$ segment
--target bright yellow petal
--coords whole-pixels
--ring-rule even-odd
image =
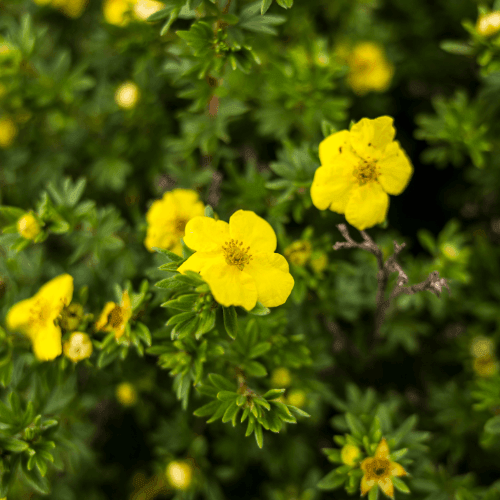
[[[353,172],[356,165],[356,161],[352,154],[347,154],[338,157],[334,164],[323,168],[323,166],[316,170],[313,182],[311,188],[311,196],[313,203],[318,209],[323,210],[327,208],[338,213],[344,213],[353,188],[358,185],[357,180]]]
[[[54,320],[59,315],[63,308],[71,303],[73,292],[73,278],[68,274],[63,274],[51,280],[41,287],[35,297],[41,297],[50,304]]]
[[[109,327],[107,327],[109,314],[110,314],[113,309],[117,306],[117,304],[113,302],[107,302],[104,307],[102,312],[99,318],[95,324],[95,329],[98,331],[110,331]]]
[[[257,289],[255,281],[250,275],[234,266],[226,263],[223,255],[219,255],[216,259],[213,259],[213,264],[207,267],[201,272],[201,276],[209,285],[212,293],[216,301],[222,305],[227,307],[232,305],[237,306],[241,306],[250,311],[255,305],[257,301]]]
[[[374,457],[378,458],[382,458],[387,459],[389,454],[389,448],[387,444],[386,438],[382,438],[376,449]]]
[[[130,299],[129,294],[127,290],[125,290],[122,294],[121,303],[120,305],[122,309],[122,313],[124,320],[125,324],[129,320],[132,315],[132,308]]]
[[[319,144],[319,156],[322,166],[331,165],[338,155],[342,153],[345,149],[350,148],[349,143],[349,130],[342,130],[327,137]]]
[[[276,307],[285,303],[293,288],[294,284],[293,278],[289,272],[289,267],[287,261],[282,255],[275,253],[259,253],[253,256],[249,264],[245,265],[244,272],[249,274],[255,281],[257,288],[258,300],[266,307]]]
[[[191,219],[187,224],[185,230],[184,243],[190,248],[197,251],[208,252],[219,250],[226,241],[230,239],[229,232],[229,224],[223,221],[216,221],[209,217],[198,216]]]
[[[18,331],[22,331],[28,334],[31,324],[31,310],[36,301],[37,300],[33,298],[29,298],[21,301],[12,306],[8,312],[6,319],[6,324],[9,330]]]
[[[365,474],[362,478],[361,483],[361,495],[364,495],[375,485],[376,481],[372,479],[367,481],[366,476]]]
[[[204,204],[199,200],[199,196],[197,192],[193,190],[183,189],[173,189],[172,194],[173,200],[176,206],[177,215],[175,216],[189,219],[198,216],[204,216]]]
[[[215,251],[213,252],[196,252],[187,259],[182,265],[177,268],[178,272],[183,273],[188,270],[196,272],[201,274],[203,270],[214,265],[218,265],[225,262],[222,252]]]
[[[371,461],[373,461],[373,459],[372,457],[368,457],[361,461],[360,466],[360,467],[363,471],[367,471],[368,469],[368,467]]]
[[[399,464],[394,462],[390,462],[390,475],[393,476],[403,476],[407,475],[407,473],[403,467]]]
[[[239,210],[231,216],[229,221],[230,237],[238,241],[242,241],[244,247],[249,246],[251,255],[262,252],[273,252],[276,250],[277,240],[274,230],[270,224],[252,211]]]
[[[380,488],[383,492],[386,495],[391,498],[394,498],[394,489],[393,484],[390,478],[386,478],[378,480],[378,484]]]
[[[61,335],[61,331],[59,327],[54,325],[55,324],[48,323],[44,328],[38,331],[32,340],[34,353],[37,358],[42,361],[52,360],[53,359],[62,353]]]
[[[393,141],[386,149],[383,155],[377,163],[379,171],[378,180],[387,193],[393,195],[399,195],[406,187],[412,175],[413,169],[410,161],[397,141]]]
[[[385,220],[389,204],[389,198],[378,182],[367,182],[366,184],[354,188],[352,192],[346,207],[345,216],[348,223],[360,230],[371,227]]]
[[[352,147],[361,158],[368,160],[378,159],[389,144],[393,141],[395,134],[395,130],[392,124],[394,120],[388,116],[383,116],[372,120],[367,118],[364,118],[352,126],[349,137],[350,141]]]

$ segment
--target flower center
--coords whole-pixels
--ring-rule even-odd
[[[244,267],[252,259],[252,256],[247,253],[251,247],[243,248],[243,243],[237,240],[232,239],[226,242],[222,247],[227,264],[236,266],[242,271]]]
[[[177,232],[184,234],[186,223],[187,225],[188,220],[186,219],[179,218],[175,220],[175,228]]]
[[[118,305],[114,307],[114,309],[109,313],[108,317],[107,322],[112,328],[117,328],[122,323],[123,319],[123,315],[122,308]]]
[[[361,161],[357,168],[353,172],[354,176],[358,179],[359,185],[363,185],[370,181],[376,181],[378,177],[378,173],[375,162],[372,162],[361,159]]]
[[[375,458],[370,464],[368,468],[368,475],[371,476],[366,479],[378,479],[383,477],[387,475],[388,473],[390,462],[386,459],[377,459]]]

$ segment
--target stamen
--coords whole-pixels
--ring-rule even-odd
[[[236,240],[232,239],[226,242],[222,247],[225,257],[226,262],[230,265],[234,265],[238,267],[238,269],[243,270],[244,266],[249,263],[252,258],[248,253],[251,247],[243,248],[243,242]]]

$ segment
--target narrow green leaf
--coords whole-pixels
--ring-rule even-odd
[[[203,417],[211,415],[215,412],[220,405],[221,403],[218,401],[213,401],[199,408],[193,412],[193,415],[199,417]]]
[[[245,437],[247,437],[254,431],[255,425],[255,419],[251,416],[250,416],[245,435]],[[242,420],[243,422],[243,419]]]
[[[264,398],[268,400],[276,399],[277,398],[284,393],[286,389],[271,389],[264,394],[263,397]]]
[[[252,310],[248,311],[249,314],[260,316],[266,315],[270,313],[270,309],[264,306],[259,302],[257,302],[255,306]]]
[[[360,438],[361,440],[362,436],[366,433],[366,431],[363,425],[359,419],[354,415],[350,413],[346,413],[345,416],[346,422],[349,427],[351,432],[354,436]]]
[[[229,381],[229,380],[218,374],[212,373],[208,375],[210,382],[216,387],[221,390],[225,390],[230,391],[234,390],[234,384]]]
[[[233,399],[233,401],[226,410],[223,416],[222,420],[223,424],[233,419],[240,409],[237,405],[235,401]]]
[[[486,421],[484,428],[485,432],[492,434],[500,434],[500,415],[496,415],[498,416],[493,417]]]
[[[302,410],[296,407],[291,405],[287,405],[288,409],[293,413],[294,413],[299,416],[308,417],[309,419],[310,415],[309,414]]]
[[[220,404],[220,405],[216,411],[208,421],[207,419],[207,423],[211,423],[217,420],[223,416],[226,410],[231,403],[229,402],[231,401],[225,401]]]
[[[260,449],[262,449],[263,445],[263,433],[262,428],[261,426],[257,424],[255,427],[255,431],[254,432],[256,441]]]
[[[273,0],[262,0],[261,9],[261,15],[264,15],[270,7],[272,3]]]
[[[324,490],[330,490],[339,488],[342,484],[346,481],[347,477],[346,475],[341,475],[337,474],[336,470],[333,470],[319,481],[317,485],[318,488]]]
[[[251,347],[250,351],[248,354],[248,358],[253,359],[262,355],[269,351],[271,347],[271,343],[267,342],[262,342],[260,343],[255,345]]]
[[[235,400],[238,396],[237,392],[223,390],[223,391],[218,392],[217,397],[218,400],[222,401]]]
[[[403,493],[408,494],[410,493],[410,490],[408,486],[398,477],[391,477],[393,484],[396,489]]]
[[[185,259],[176,254],[166,249],[163,249],[156,247],[151,248],[158,253],[162,254],[169,262],[179,262]]]
[[[234,339],[236,338],[238,331],[238,324],[237,315],[234,305],[229,307],[223,307],[223,314],[224,324],[226,331],[231,338]]]

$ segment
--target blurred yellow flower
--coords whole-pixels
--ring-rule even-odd
[[[360,466],[364,473],[361,483],[361,496],[365,495],[374,486],[378,485],[383,492],[388,496],[394,498],[394,489],[392,481],[392,477],[404,476],[408,474],[401,465],[389,460],[389,448],[384,437],[377,446],[374,457],[368,457],[361,462]]]
[[[374,42],[362,42],[355,45],[347,57],[347,63],[349,67],[349,71],[347,79],[348,83],[355,93],[362,95],[370,91],[385,91],[389,86],[394,72],[394,68],[386,58],[382,47]]]
[[[128,291],[123,291],[120,305],[113,302],[107,302],[104,307],[102,312],[98,320],[95,324],[95,329],[98,331],[114,332],[116,339],[119,339],[125,332],[126,326],[132,315],[132,309]]]
[[[287,394],[287,404],[294,406],[299,408],[304,406],[306,402],[306,396],[303,390],[296,389],[291,391]]]
[[[470,350],[471,354],[475,357],[482,357],[489,356],[493,355],[495,345],[492,339],[484,336],[479,335],[473,338],[471,342]]]
[[[315,255],[314,253],[309,262],[309,264],[314,271],[318,274],[321,274],[327,266],[328,264],[328,258],[326,254],[327,253],[321,252],[316,254]]]
[[[134,13],[137,18],[141,20],[146,20],[150,16],[155,13],[165,8],[165,4],[155,0],[137,0],[134,6]]]
[[[59,320],[59,324],[64,330],[69,331],[76,330],[80,324],[83,316],[84,312],[82,305],[74,302],[62,310],[60,319]]]
[[[137,392],[133,385],[127,382],[123,382],[117,386],[116,391],[116,396],[119,402],[124,406],[133,406],[137,401]]]
[[[283,252],[288,261],[295,265],[299,266],[303,266],[307,262],[311,255],[312,251],[311,243],[306,240],[297,240],[290,244]]]
[[[450,260],[456,260],[459,255],[460,252],[456,245],[449,243],[447,243],[443,245],[442,250],[443,254]]]
[[[64,342],[63,347],[63,351],[65,356],[75,363],[91,356],[93,349],[92,343],[89,336],[85,333],[81,332],[73,332],[68,340]]]
[[[285,303],[294,285],[294,281],[289,271],[288,261],[281,255],[274,253],[277,245],[276,235],[271,225],[252,211],[237,210],[231,217],[229,223],[218,221],[208,217],[195,217],[187,223],[184,240],[187,246],[196,251],[177,270],[182,273],[188,270],[200,273],[201,277],[208,283],[216,301],[225,306],[241,306],[250,311],[259,300],[265,307],[275,307]]]
[[[476,26],[477,32],[484,36],[488,37],[496,33],[500,30],[500,11],[495,11],[484,14],[481,14],[478,18]]]
[[[103,12],[105,20],[110,24],[123,27],[127,25],[132,19],[131,13],[135,3],[135,0],[104,0],[103,7]]]
[[[73,18],[77,18],[81,16],[86,7],[88,0],[52,0],[52,6],[60,11],[67,16]]]
[[[32,213],[27,213],[17,220],[17,229],[19,234],[25,239],[34,240],[39,233],[41,229],[39,224],[37,220]]]
[[[190,486],[192,478],[192,467],[186,462],[177,461],[173,461],[168,464],[166,471],[166,475],[169,482],[175,489],[186,490]]]
[[[126,109],[130,109],[134,107],[137,103],[139,99],[140,95],[139,88],[134,82],[128,81],[120,85],[117,89],[114,97],[116,104],[122,108]]]
[[[345,130],[330,135],[320,143],[319,154],[321,165],[316,171],[311,188],[312,203],[320,210],[328,209],[341,214],[345,213],[346,221],[361,231],[385,220],[389,205],[389,194],[398,195],[404,190],[410,179],[413,171],[410,161],[397,141],[393,140],[395,135],[392,118],[387,115],[373,119],[364,118],[352,126],[351,131]]]
[[[361,456],[361,450],[357,446],[350,444],[345,444],[341,450],[341,459],[344,464],[352,466],[356,463]]]
[[[175,189],[165,193],[162,199],[154,201],[148,211],[146,217],[148,225],[145,245],[151,252],[154,247],[167,249],[181,256],[182,253],[181,238],[184,238],[186,223],[194,217],[204,215],[204,205],[199,199],[197,192],[193,190],[179,189]]]
[[[41,287],[35,295],[16,304],[10,308],[6,320],[7,327],[11,330],[21,331],[31,339],[35,356],[40,360],[52,360],[62,353],[61,338],[61,330],[56,321],[64,307],[71,302],[73,291],[73,278],[66,273],[53,279]]]
[[[486,355],[475,358],[473,362],[473,368],[477,375],[484,377],[490,377],[494,375],[498,372],[498,362],[494,356],[490,355]]]
[[[18,132],[17,127],[12,119],[5,117],[0,119],[0,147],[5,148],[9,147],[13,142]]]
[[[279,388],[285,388],[290,386],[292,380],[291,375],[288,369],[284,367],[280,367],[275,369],[274,369],[271,375],[271,386]]]

